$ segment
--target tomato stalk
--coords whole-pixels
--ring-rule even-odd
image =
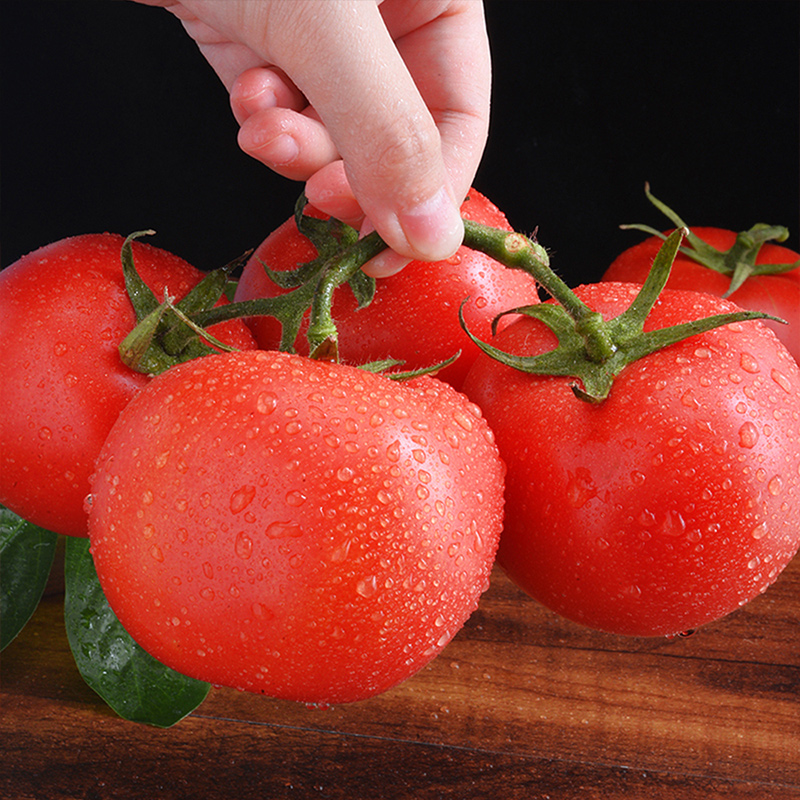
[[[356,230],[335,219],[321,220],[303,214],[307,199],[300,197],[294,213],[298,228],[317,248],[317,258],[290,271],[277,271],[264,264],[264,268],[275,283],[292,290],[278,297],[256,299],[225,305],[215,305],[224,291],[231,266],[211,273],[177,305],[168,298],[159,303],[135,273],[129,241],[144,232],[132,234],[123,249],[123,264],[131,298],[140,323],[121,345],[120,354],[127,365],[142,372],[157,373],[176,363],[219,351],[221,345],[204,331],[208,326],[231,319],[268,315],[277,318],[283,330],[279,349],[291,352],[305,314],[311,310],[307,336],[311,358],[338,362],[337,330],[331,311],[334,292],[346,282],[362,308],[370,303],[375,293],[375,280],[365,275],[360,267],[387,247],[376,232],[360,239]],[[529,358],[504,353],[475,337],[467,328],[460,310],[461,326],[482,351],[513,367],[533,374],[571,376],[581,381],[571,388],[580,399],[600,403],[608,394],[616,376],[633,361],[696,334],[732,322],[772,317],[761,312],[743,311],[724,314],[644,333],[644,322],[667,281],[673,260],[689,230],[682,226],[665,239],[648,278],[629,309],[610,321],[586,305],[550,267],[548,254],[541,245],[524,235],[464,220],[464,245],[486,254],[510,268],[527,271],[556,301],[505,311],[538,318],[554,332],[559,344],[553,351]]]
[[[730,276],[730,284],[723,297],[728,297],[734,292],[751,276],[778,274],[800,268],[800,260],[790,263],[773,263],[755,264],[762,245],[768,242],[782,243],[788,239],[790,233],[786,227],[757,223],[747,230],[738,233],[734,244],[726,251],[722,251],[710,245],[694,234],[676,212],[651,194],[649,184],[645,184],[645,193],[649,201],[665,215],[678,228],[687,228],[686,239],[688,245],[680,248],[681,253],[696,262],[723,275]],[[666,240],[667,235],[649,226],[640,224],[628,224],[619,226],[626,230],[630,229],[639,230]]]
[[[550,328],[558,340],[558,346],[553,351],[529,357],[506,353],[474,336],[468,329],[460,310],[462,326],[475,344],[486,354],[507,365],[526,373],[579,378],[582,385],[573,384],[571,388],[578,398],[589,402],[600,403],[607,397],[614,380],[627,365],[645,356],[697,334],[730,323],[764,318],[777,319],[765,313],[750,311],[724,313],[670,327],[644,332],[644,324],[666,283],[675,257],[688,230],[681,227],[668,236],[656,257],[648,277],[629,308],[617,317],[607,320],[580,301],[566,284],[555,276],[547,263],[539,254],[540,247],[519,234],[480,228],[472,230],[464,242],[482,249],[509,267],[528,270],[550,293],[557,304],[548,303],[512,309],[504,313],[519,313],[538,319]]]

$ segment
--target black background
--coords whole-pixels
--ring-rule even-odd
[[[743,229],[758,221],[786,224],[792,232],[788,245],[798,249],[800,3],[794,2],[628,2],[565,0],[486,0],[486,10],[494,58],[493,111],[489,145],[474,185],[504,209],[514,227],[529,232],[538,226],[540,242],[551,250],[554,268],[571,283],[598,278],[614,255],[641,235],[617,230],[621,222],[663,222],[642,194],[645,181],[690,224]],[[2,266],[37,247],[68,235],[105,230],[126,233],[150,226],[158,231],[152,242],[175,252],[202,269],[217,267],[254,246],[289,215],[301,186],[282,178],[240,152],[225,90],[176,19],[165,11],[122,0],[4,0],[0,5],[3,113],[0,175],[2,195]]]

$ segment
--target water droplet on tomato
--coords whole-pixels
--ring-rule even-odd
[[[63,341],[59,341],[54,344],[53,351],[56,356],[61,356],[65,355],[69,348],[67,344]]]
[[[691,389],[689,389],[682,394],[681,399],[681,404],[689,408],[697,408],[699,404],[694,395]]]
[[[751,532],[751,535],[753,539],[759,540],[763,538],[768,534],[768,529],[766,523],[767,522],[763,522],[753,528]]]
[[[285,499],[286,504],[293,507],[299,507],[303,505],[307,499],[305,494],[298,490],[294,490],[287,493]]]
[[[297,538],[302,535],[302,528],[295,523],[283,521],[276,521],[269,524],[265,531],[266,536],[271,539]]]
[[[152,505],[154,501],[154,496],[151,490],[148,489],[143,492],[141,499],[142,504],[146,506]]]
[[[245,508],[254,500],[256,493],[256,487],[252,485],[244,485],[232,493],[230,500],[230,509],[233,514],[239,513]]]
[[[273,413],[277,405],[277,397],[273,392],[267,391],[262,391],[257,397],[256,408],[259,413],[266,415]]]
[[[748,449],[752,449],[757,444],[759,437],[758,430],[752,422],[748,421],[739,428],[739,442],[740,446]]]
[[[780,494],[783,489],[783,478],[779,475],[775,475],[768,483],[767,487],[769,492],[772,496],[776,496]]]
[[[597,495],[597,489],[593,481],[589,470],[582,467],[577,467],[574,473],[570,472],[566,488],[566,496],[567,500],[572,507],[577,509],[582,507],[591,499]]]
[[[164,557],[163,553],[160,548],[155,544],[150,550],[150,554],[153,559],[159,562],[164,562]]]
[[[748,353],[744,352],[740,355],[740,365],[744,371],[753,374],[760,372],[760,367],[755,357]]]
[[[252,554],[253,546],[252,540],[244,531],[240,531],[235,538],[234,549],[237,556],[245,560],[250,558]]]
[[[351,540],[345,540],[331,552],[329,558],[332,563],[341,563],[347,559],[351,546]]]
[[[42,427],[39,431],[38,435],[40,439],[44,440],[48,440],[52,438],[52,432],[50,428],[46,427]]]
[[[357,593],[364,598],[369,598],[375,595],[377,591],[377,579],[375,575],[371,575],[358,581],[356,588]]]
[[[343,482],[347,482],[352,480],[355,475],[355,471],[350,467],[345,466],[338,469],[336,473],[336,477],[339,481]]]
[[[788,377],[776,369],[772,369],[771,374],[772,380],[782,389],[787,393],[791,393],[792,389],[791,383]]]
[[[475,306],[479,309],[485,308],[488,304],[488,300],[482,296],[478,296],[475,301]]]
[[[464,430],[468,432],[472,432],[474,425],[474,418],[468,413],[460,409],[457,409],[453,414],[454,421]]]

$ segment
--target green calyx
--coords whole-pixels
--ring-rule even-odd
[[[216,305],[228,286],[231,272],[248,257],[249,253],[223,268],[210,273],[178,303],[168,296],[159,301],[136,272],[131,245],[133,240],[153,231],[140,231],[130,235],[122,247],[122,260],[127,290],[139,322],[119,347],[122,361],[132,369],[147,374],[157,374],[178,363],[217,352],[232,350],[208,333],[207,327],[226,321],[263,315],[275,317],[281,325],[282,333],[279,350],[292,353],[304,316],[311,310],[307,334],[310,358],[338,362],[338,334],[331,310],[335,291],[345,284],[354,295],[359,309],[371,304],[375,291],[375,279],[365,274],[360,267],[387,247],[376,232],[361,238],[355,229],[335,219],[322,220],[303,214],[307,199],[302,195],[295,206],[295,220],[299,231],[309,239],[317,251],[316,258],[291,270],[275,270],[261,263],[271,280],[288,292],[280,296]],[[438,371],[454,361],[460,352],[444,362],[416,370],[385,372],[403,363],[392,359],[361,365],[367,371],[382,372],[392,379],[403,380]]]
[[[773,264],[755,264],[762,245],[768,242],[782,243],[788,239],[789,231],[785,227],[757,223],[748,230],[739,233],[733,246],[728,251],[721,251],[705,242],[693,233],[682,219],[670,208],[651,194],[649,184],[645,184],[645,193],[649,201],[670,219],[677,228],[687,228],[686,239],[687,245],[680,248],[680,252],[698,263],[723,275],[730,276],[730,285],[723,296],[727,297],[737,290],[750,276],[780,274],[800,267],[800,260],[791,263]],[[648,226],[639,224],[621,225],[622,229],[636,229],[665,240],[666,236],[661,232]]]
[[[135,267],[132,250],[132,241],[145,235],[151,235],[154,231],[144,230],[130,234],[123,244],[121,256],[126,288],[137,318],[137,325],[125,338],[119,346],[120,357],[125,364],[136,371],[148,374],[157,374],[178,363],[219,351],[232,350],[192,320],[192,315],[213,306],[225,292],[231,271],[240,263],[241,259],[206,275],[178,304],[167,293],[160,301],[140,277]]]
[[[472,235],[468,232],[464,243],[479,244],[486,239],[493,239],[491,255],[510,267],[523,269],[533,275],[558,302],[533,305],[508,310],[504,313],[523,314],[541,321],[555,334],[559,345],[552,351],[529,357],[507,353],[475,337],[467,328],[463,315],[463,304],[460,313],[462,327],[483,352],[502,363],[526,373],[578,378],[581,385],[572,385],[573,392],[581,400],[598,403],[607,398],[614,380],[630,363],[692,336],[726,324],[748,320],[773,317],[759,312],[745,311],[725,313],[665,328],[644,332],[644,323],[666,283],[676,254],[687,231],[683,228],[674,231],[661,247],[646,281],[629,307],[617,317],[607,320],[584,304],[551,270],[541,246],[519,235],[476,226]],[[500,315],[494,322],[495,329]]]

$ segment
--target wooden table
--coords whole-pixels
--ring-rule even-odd
[[[784,800],[800,798],[800,559],[796,559],[766,594],[727,618],[686,638],[635,640],[592,632],[560,619],[527,598],[497,570],[477,612],[439,658],[403,685],[375,699],[326,710],[225,690],[214,690],[196,712],[171,729],[162,730],[118,719],[83,682],[74,666],[63,629],[61,595],[47,596],[25,631],[3,652],[0,718],[0,799],[5,800],[129,800],[320,798],[535,800],[649,798],[676,800]]]

